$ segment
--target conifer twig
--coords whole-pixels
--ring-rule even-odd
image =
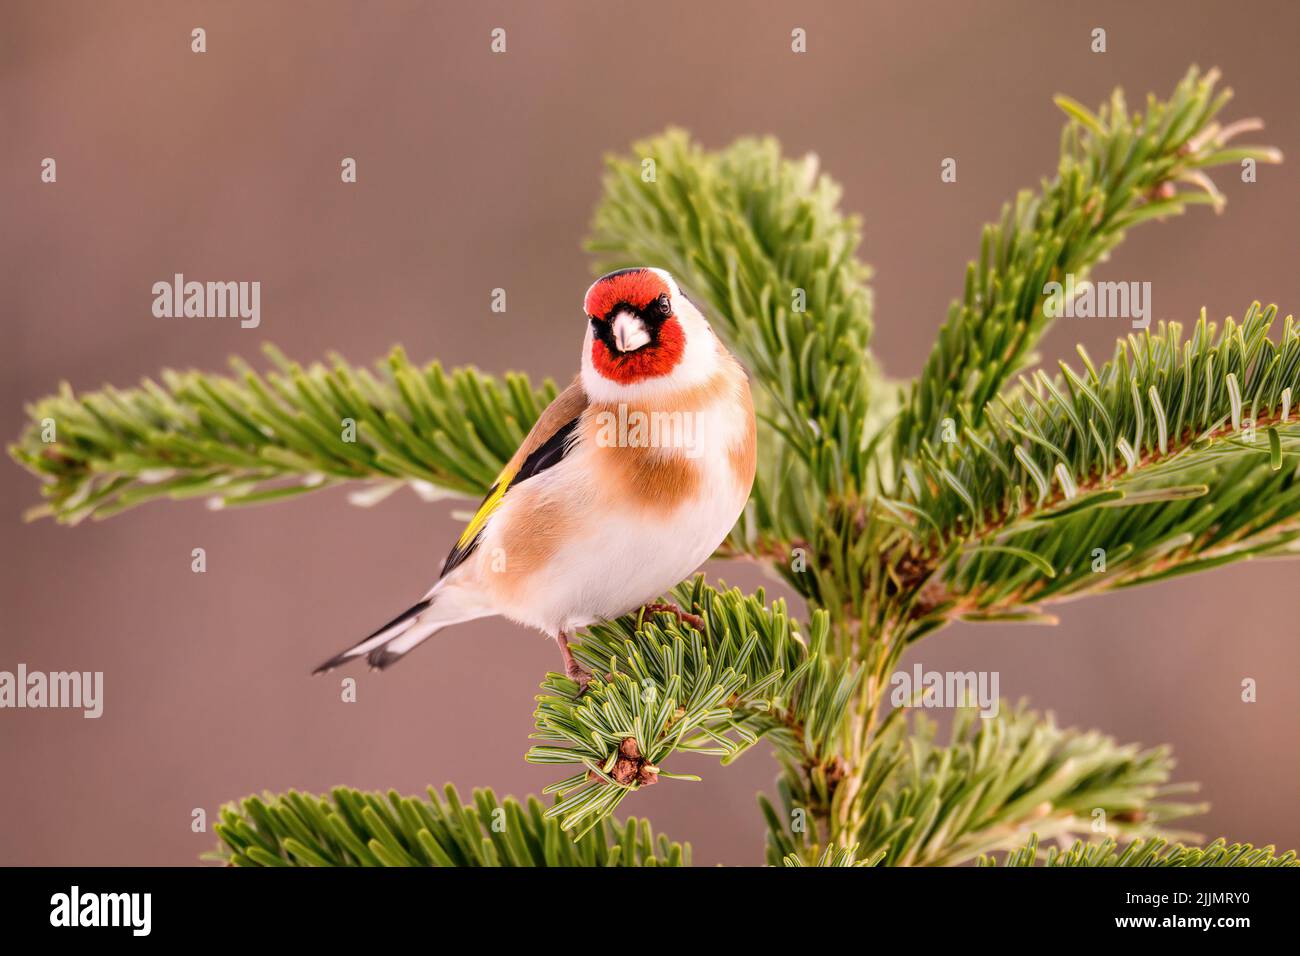
[[[275,370],[263,375],[234,358],[234,376],[165,371],[160,382],[145,379],[137,389],[108,388],[78,395],[69,386],[28,406],[28,429],[10,449],[11,456],[42,480],[46,504],[30,512],[31,517],[52,516],[65,523],[110,516],[149,500],[202,497],[221,507],[273,501],[344,483],[369,482],[372,486],[356,496],[357,503],[371,503],[406,484],[426,495],[482,495],[557,390],[549,380],[537,388],[518,372],[497,381],[469,367],[445,372],[437,362],[417,369],[397,347],[377,372],[354,368],[335,355],[328,367],[319,363],[304,367],[267,346]]]

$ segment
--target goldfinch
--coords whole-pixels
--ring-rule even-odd
[[[602,275],[586,292],[583,306],[587,324],[579,375],[543,412],[449,553],[437,583],[415,604],[353,646],[316,668],[320,674],[364,654],[373,668],[384,669],[445,627],[495,614],[539,630],[558,641],[566,675],[584,688],[589,678],[572,657],[567,640],[575,629],[638,610],[672,613],[698,628],[703,622],[673,606],[652,602],[699,567],[725,539],[746,505],[756,470],[756,429],[747,375],[667,271],[638,267]]]

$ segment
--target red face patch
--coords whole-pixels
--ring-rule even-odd
[[[600,320],[607,319],[611,310],[620,303],[627,303],[637,310],[643,310],[661,294],[672,294],[667,284],[657,273],[646,269],[634,269],[609,274],[597,280],[589,290],[584,302],[584,311],[590,316]]]
[[[685,336],[682,328],[675,317],[670,317],[659,325],[656,339],[634,352],[623,354],[612,350],[598,337],[593,338],[591,356],[594,369],[606,379],[625,385],[667,375],[682,359],[685,347]]]

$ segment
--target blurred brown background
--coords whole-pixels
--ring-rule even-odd
[[[266,340],[305,360],[334,349],[365,362],[401,341],[413,356],[567,378],[576,365],[589,260],[579,247],[597,196],[602,154],[673,123],[714,147],[746,133],[776,133],[791,153],[816,151],[866,225],[863,255],[877,267],[877,352],[891,375],[918,370],[987,221],[1014,191],[1053,171],[1061,118],[1050,99],[1059,90],[1094,105],[1119,83],[1137,105],[1149,89],[1165,95],[1190,64],[1219,65],[1238,95],[1227,116],[1262,115],[1289,163],[1262,169],[1254,186],[1219,172],[1230,207],[1139,230],[1099,275],[1152,283],[1156,318],[1239,315],[1255,296],[1293,311],[1300,302],[1300,134],[1297,129],[1299,9],[1290,3],[563,3],[8,2],[0,5],[0,285],[4,324],[0,433],[18,435],[24,402],[69,381],[79,389],[131,384],[167,365],[221,369],[232,352],[253,358]],[[0,863],[190,864],[215,838],[190,832],[190,813],[260,789],[493,785],[500,793],[537,791],[555,772],[523,763],[537,683],[557,655],[541,637],[496,620],[452,630],[384,676],[358,670],[360,702],[341,704],[337,677],[309,679],[309,668],[407,604],[434,576],[457,522],[406,492],[365,511],[333,491],[261,509],[214,513],[195,503],[162,503],[74,530],[18,518],[38,498],[34,481],[9,461],[0,464],[3,622],[0,668],[104,670],[106,714],[97,722],[68,711],[0,711]],[[904,664],[1001,671],[1001,690],[1128,741],[1175,746],[1181,780],[1199,780],[1214,812],[1194,823],[1201,832],[1259,843],[1300,844],[1296,563],[1255,564],[1062,607],[1060,627],[958,626],[924,641]],[[758,749],[732,768],[683,759],[703,783],[665,782],[626,806],[695,848],[697,862],[758,863],[763,833],[753,794],[772,783],[775,765]],[[153,319],[151,284],[178,271],[193,279],[261,280],[263,323]],[[1052,360],[1082,341],[1103,357],[1127,322],[1062,319],[1042,350]],[[711,571],[741,585],[761,583],[753,570],[717,565]],[[958,158],[958,183],[940,184],[939,160]],[[508,54],[489,53],[489,30],[507,28]],[[358,159],[359,183],[339,183],[342,157]],[[1108,29],[1108,53],[1088,52],[1092,27]],[[508,314],[489,312],[491,288],[508,289]],[[1243,677],[1259,680],[1259,703],[1238,701]],[[43,157],[57,158],[58,184],[38,182]],[[808,54],[790,53],[792,27],[808,30]],[[208,573],[191,573],[190,550],[207,548]],[[194,26],[207,29],[208,53],[189,52]]]

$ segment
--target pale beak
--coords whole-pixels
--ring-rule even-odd
[[[620,353],[632,352],[650,342],[650,336],[642,319],[634,314],[627,311],[620,311],[613,320],[612,328],[615,345]]]

